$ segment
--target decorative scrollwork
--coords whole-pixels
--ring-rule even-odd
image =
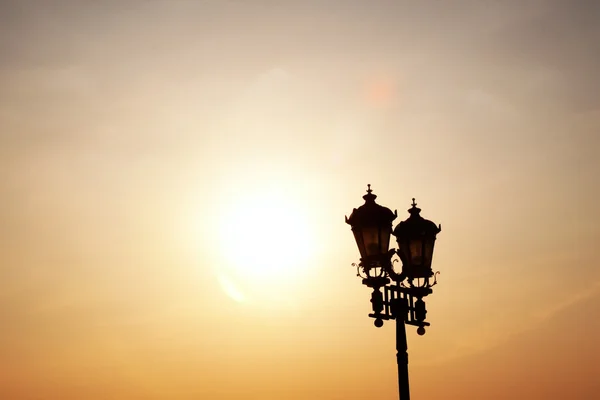
[[[361,263],[352,263],[351,265],[357,268],[357,276],[364,279],[373,278],[383,278],[388,276],[388,267],[386,267],[385,263],[382,263],[378,260],[361,260]]]
[[[436,285],[437,283],[437,275],[440,274],[440,271],[436,271],[434,274],[434,282],[428,287],[432,287]]]
[[[357,276],[358,277],[365,278],[365,277],[361,275],[360,271],[361,267],[361,265],[356,263],[354,263],[350,264],[354,267],[356,267],[357,271],[356,277]]]
[[[386,276],[386,272],[384,268],[378,265],[366,266],[361,263],[352,263],[351,265],[357,269],[357,276],[364,279],[375,278],[381,278]]]
[[[396,258],[395,259],[391,259],[395,253],[395,250],[390,250],[390,262],[387,267],[387,273],[389,277],[393,280],[397,282],[403,282],[405,278],[403,274],[401,273],[397,273],[394,268],[394,263],[398,262],[400,260]]]

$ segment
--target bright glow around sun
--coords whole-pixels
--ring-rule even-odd
[[[247,298],[245,291],[262,292],[283,286],[291,287],[300,276],[315,251],[314,232],[310,226],[308,210],[302,208],[298,202],[281,190],[272,190],[243,195],[223,210],[219,225],[219,252],[226,265],[219,272],[222,289],[235,300],[242,301]]]

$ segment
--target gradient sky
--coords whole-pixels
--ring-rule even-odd
[[[0,399],[141,399],[395,399],[397,389],[393,323],[376,330],[369,318],[369,290],[361,285],[350,263],[358,261],[358,252],[343,217],[360,205],[367,182],[372,184],[379,202],[405,217],[412,197],[416,197],[425,217],[442,224],[433,266],[442,273],[428,305],[431,326],[422,338],[408,331],[411,386],[414,399],[592,399],[600,392],[600,265],[598,261],[600,172],[600,2],[592,0],[315,1],[159,1],[0,1]],[[278,217],[257,228],[257,218],[271,211]],[[276,264],[276,271],[261,270],[263,261]]]

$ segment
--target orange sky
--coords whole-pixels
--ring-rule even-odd
[[[344,217],[361,204],[366,184],[371,183],[379,201],[405,218],[412,197],[416,197],[424,217],[442,224],[433,264],[442,273],[428,304],[430,327],[423,338],[408,330],[411,388],[414,399],[592,399],[600,389],[600,270],[597,259],[600,180],[600,53],[599,2],[582,0],[432,1],[105,1],[12,1],[0,2],[0,399],[141,399],[394,399],[397,395],[393,323],[376,330],[369,318],[369,290],[361,285],[351,265],[359,255]]]

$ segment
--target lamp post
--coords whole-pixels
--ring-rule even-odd
[[[359,264],[353,264],[357,269],[357,276],[362,277],[362,283],[372,289],[371,300],[373,312],[369,314],[376,327],[382,327],[385,320],[396,320],[396,341],[399,389],[399,400],[410,400],[406,332],[406,324],[416,326],[418,335],[425,335],[425,326],[431,325],[425,321],[427,312],[423,298],[432,293],[432,288],[436,283],[437,272],[434,274],[431,266],[436,235],[441,231],[441,225],[438,226],[420,216],[420,209],[413,198],[412,206],[408,211],[410,215],[406,220],[400,222],[392,232],[392,223],[398,213],[380,205],[375,202],[376,197],[368,184],[367,194],[363,196],[365,204],[353,210],[349,217],[344,218],[351,227],[361,256]],[[396,272],[392,264],[398,260],[393,260],[394,255],[398,255],[403,265],[400,273]],[[388,248],[391,235],[395,236],[398,246],[398,250]]]

